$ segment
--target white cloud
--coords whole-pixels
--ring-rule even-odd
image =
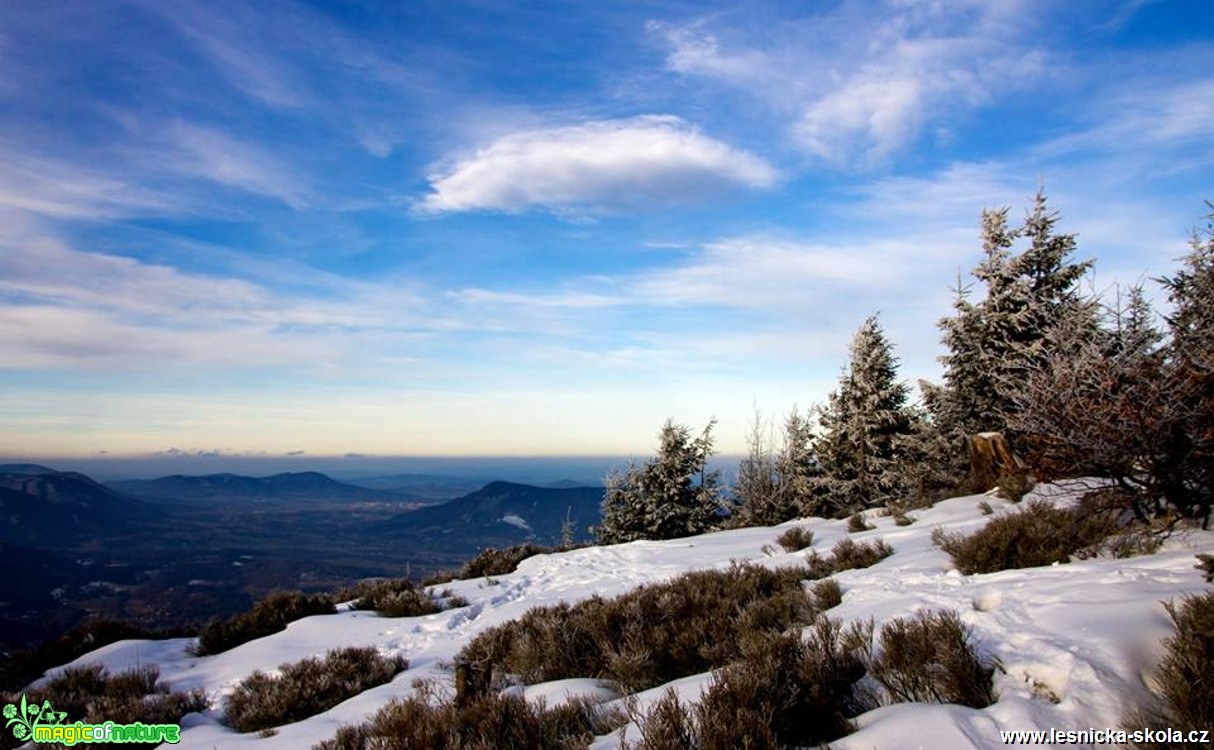
[[[670,116],[645,116],[622,120],[596,121],[576,126],[531,130],[500,137],[474,154],[430,178],[432,192],[418,204],[423,212],[490,210],[515,212],[538,208],[561,212],[604,211],[679,204],[705,198],[730,188],[770,188],[778,179],[776,170],[759,157],[708,137],[681,119]]]
[[[635,281],[634,294],[654,305],[706,304],[742,308],[773,310],[805,309],[820,306],[826,298],[854,297],[857,289],[872,290],[887,286],[898,279],[897,250],[875,244],[870,247],[835,247],[760,237],[737,237],[706,244],[702,253],[685,265],[642,275]]]
[[[411,347],[426,336],[427,325],[412,293],[373,286],[311,296],[287,295],[243,279],[193,273],[111,254],[79,251],[49,237],[7,229],[0,234],[0,350],[5,351],[4,369],[55,368],[69,370],[156,370],[183,366],[233,368],[278,366],[325,371],[341,365],[354,348],[371,346],[386,356]]]
[[[249,7],[241,5],[209,3],[203,5],[165,0],[140,3],[144,9],[159,14],[198,49],[223,74],[230,84],[255,100],[276,107],[295,108],[310,102],[311,95],[292,67],[270,50],[280,44],[278,29],[249,11]],[[292,21],[286,27],[296,29],[301,25],[297,8],[289,4],[278,4],[275,10],[280,18],[290,16]]]
[[[994,89],[1005,91],[1045,70],[1044,55],[1021,37],[1020,9],[1014,4],[958,3],[944,8],[933,4],[877,2],[845,4],[835,10],[776,20],[759,16],[748,25],[716,31],[717,19],[701,20],[682,26],[650,23],[650,30],[661,32],[668,47],[667,67],[677,73],[745,91],[786,116],[789,136],[797,146],[818,158],[837,163],[879,163],[913,142],[928,123],[991,100]]]
[[[626,299],[616,296],[582,292],[568,292],[536,294],[505,292],[479,288],[468,288],[451,293],[453,297],[470,304],[480,304],[569,309],[590,309],[616,306],[626,303]]]
[[[31,154],[29,148],[0,140],[0,208],[57,219],[109,219],[129,216],[167,213],[181,208],[175,199],[123,176],[102,173],[83,164]]]
[[[308,197],[304,179],[265,151],[210,128],[179,122],[169,129],[171,151],[162,155],[162,166],[166,166],[184,176],[199,177],[227,186],[280,200],[288,206],[298,209],[305,207]]]

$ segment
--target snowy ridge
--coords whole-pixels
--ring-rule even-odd
[[[692,569],[725,568],[735,559],[773,567],[796,564],[807,552],[785,554],[773,540],[790,525],[806,525],[815,532],[814,548],[825,553],[839,538],[884,539],[896,552],[873,567],[834,575],[844,590],[843,603],[826,614],[844,621],[873,618],[877,623],[927,607],[956,609],[973,629],[981,649],[999,657],[1006,672],[996,675],[997,702],[984,710],[944,705],[904,704],[880,708],[858,717],[858,732],[831,743],[833,748],[1004,748],[998,730],[1114,728],[1148,696],[1147,681],[1172,630],[1161,601],[1210,589],[1195,566],[1195,553],[1214,553],[1214,532],[1191,531],[1169,540],[1158,554],[1121,560],[1097,559],[1047,567],[964,577],[929,539],[935,527],[969,532],[989,521],[977,507],[985,499],[1001,514],[1014,506],[989,495],[952,499],[913,513],[915,524],[899,528],[890,517],[867,513],[874,530],[849,535],[845,522],[808,519],[782,525],[720,532],[684,539],[587,548],[526,559],[513,574],[443,585],[472,602],[469,606],[423,617],[384,618],[370,612],[348,610],[299,620],[282,632],[211,657],[194,657],[186,653],[192,639],[117,642],[82,657],[73,664],[100,662],[113,671],[158,664],[162,679],[177,690],[205,689],[212,710],[184,718],[181,748],[244,748],[297,750],[333,736],[340,726],[364,721],[391,698],[411,695],[416,678],[433,678],[450,687],[452,657],[476,634],[541,605],[620,594],[641,584],[665,580]],[[390,683],[365,692],[320,715],[281,728],[270,738],[239,734],[221,724],[223,697],[254,669],[263,671],[338,647],[367,645],[408,658],[411,667]],[[569,694],[608,695],[609,687],[590,679],[526,687],[526,697],[556,701]],[[695,698],[709,684],[710,674],[687,677],[670,684],[686,698]],[[666,691],[664,686],[639,694],[642,709]],[[618,748],[618,734],[597,739],[594,750]],[[627,737],[639,737],[633,725]]]

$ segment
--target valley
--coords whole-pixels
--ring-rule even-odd
[[[423,577],[457,566],[483,549],[529,542],[558,543],[566,517],[574,524],[578,541],[588,539],[588,527],[597,522],[602,489],[583,487],[543,487],[498,481],[446,501],[434,495],[444,489],[465,490],[476,480],[430,476],[384,478],[396,486],[370,488],[341,482],[312,471],[258,478],[227,474],[99,483],[86,476],[32,465],[0,465],[0,562],[6,570],[23,572],[9,579],[0,598],[0,651],[24,648],[54,637],[89,618],[120,618],[151,629],[192,629],[209,619],[247,610],[253,601],[274,590],[330,591],[366,577]]]

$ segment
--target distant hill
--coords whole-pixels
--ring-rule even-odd
[[[484,477],[463,477],[431,474],[404,473],[382,476],[361,478],[349,480],[349,484],[380,490],[405,494],[417,498],[431,500],[448,500],[463,496],[476,490],[485,485],[492,478]]]
[[[378,490],[344,483],[318,472],[293,472],[259,478],[227,473],[197,476],[175,475],[149,480],[124,480],[107,482],[108,487],[142,498],[164,500],[329,501],[360,501],[383,502],[416,501],[418,497],[400,492]]]
[[[76,472],[60,472],[43,466],[28,464],[0,464],[0,542],[31,548],[64,549],[83,542],[130,532],[132,524],[153,520],[157,513],[145,503],[114,490]]]
[[[544,544],[559,543],[567,514],[579,542],[589,539],[588,528],[599,522],[604,489],[599,487],[550,488],[500,481],[494,481],[474,492],[442,504],[423,508],[379,522],[368,533],[396,539],[416,550],[440,549],[473,553],[487,547],[502,547],[529,541]]]

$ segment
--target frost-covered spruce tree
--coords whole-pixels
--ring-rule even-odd
[[[910,490],[906,468],[906,442],[915,431],[914,414],[908,403],[908,387],[897,379],[897,362],[876,316],[866,320],[856,334],[851,345],[849,366],[841,376],[839,388],[829,395],[827,404],[819,410],[819,433],[814,444],[815,457],[819,464],[820,474],[810,480],[811,512],[820,515],[842,515],[899,499]]]
[[[1177,400],[1186,399],[1189,407],[1174,431],[1170,445],[1174,475],[1171,481],[1172,502],[1203,518],[1203,527],[1209,528],[1211,509],[1214,504],[1214,358],[1214,214],[1210,214],[1203,234],[1194,236],[1190,243],[1190,251],[1180,259],[1182,267],[1176,274],[1161,280],[1174,307],[1168,322],[1170,338],[1166,351],[1170,389]]]
[[[1045,193],[1040,189],[1019,233],[1029,241],[1028,247],[1010,259],[1008,265],[1013,281],[1008,294],[1004,295],[1005,307],[990,309],[1008,343],[1008,357],[1000,372],[998,392],[1005,415],[1014,408],[1017,394],[1022,393],[1033,367],[1048,357],[1047,343],[1051,330],[1063,323],[1087,329],[1095,335],[1099,332],[1098,306],[1095,300],[1084,298],[1078,291],[1079,283],[1092,267],[1093,261],[1071,262],[1076,246],[1075,234],[1059,234],[1055,229],[1059,216],[1058,212],[1048,210]]]
[[[1045,193],[1039,190],[1021,228],[1008,228],[1008,208],[982,211],[982,237],[984,258],[972,272],[983,288],[983,298],[973,303],[969,297],[969,288],[958,285],[953,316],[941,319],[942,340],[949,352],[939,359],[945,367],[943,387],[924,386],[925,401],[938,428],[954,445],[969,435],[985,431],[1006,431],[1032,371],[1047,358],[1050,331],[1066,319],[1070,325],[1082,319],[1095,335],[1098,329],[1094,303],[1081,297],[1076,288],[1092,263],[1070,261],[1076,248],[1075,235],[1057,233],[1058,213],[1049,210]],[[1029,245],[1018,254],[1011,251],[1016,241],[1023,238]]]
[[[1174,358],[1182,359],[1207,372],[1214,371],[1214,223],[1208,225],[1202,235],[1196,235],[1191,239],[1189,252],[1181,258],[1182,268],[1174,275],[1160,279],[1174,307],[1173,314],[1167,318],[1172,340],[1171,348]]]
[[[660,430],[658,454],[640,467],[630,463],[627,470],[607,475],[602,522],[594,531],[599,542],[611,544],[641,539],[667,539],[704,533],[716,525],[723,495],[719,471],[707,469],[707,463],[713,452],[712,428],[716,423],[713,419],[700,436],[693,439],[689,428],[668,420]]]

